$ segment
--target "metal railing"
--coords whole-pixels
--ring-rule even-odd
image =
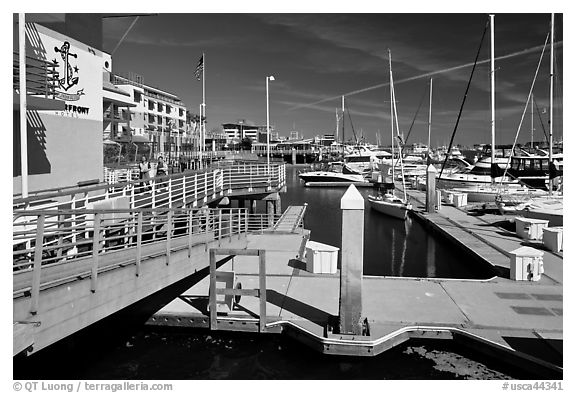
[[[242,233],[263,232],[275,224],[278,216],[271,218],[264,214],[248,214],[247,209],[172,208],[168,209],[61,210],[23,211],[14,212],[18,216],[26,219],[15,221],[13,229],[13,288],[14,298],[30,293],[33,297],[42,288],[90,277],[92,290],[96,288],[97,273],[129,265],[136,265],[136,276],[139,272],[142,259],[165,255],[166,264],[170,264],[170,253],[187,248],[190,256],[192,246],[231,238]]]
[[[121,170],[110,171],[104,174],[110,183],[84,187],[75,187],[45,192],[40,192],[36,195],[25,198],[13,198],[13,210],[66,209],[87,208],[89,203],[116,198],[128,198],[129,204],[125,207],[136,208],[141,208],[166,206],[171,207],[177,204],[201,204],[208,201],[209,197],[217,197],[224,194],[225,189],[229,195],[235,189],[245,189],[259,185],[267,185],[269,177],[271,187],[281,188],[285,186],[286,178],[284,165],[271,165],[270,176],[268,176],[265,165],[230,165],[198,171],[190,171],[182,173],[148,179],[145,185],[143,180],[137,179],[138,175],[137,171],[129,168]]]
[[[32,57],[26,56],[26,89],[28,95],[41,96],[48,98],[55,99],[56,89],[58,85],[58,73],[56,70],[56,64]],[[19,93],[20,71],[19,54],[15,52],[13,54],[13,90]]]

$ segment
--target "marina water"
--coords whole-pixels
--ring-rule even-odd
[[[144,327],[145,319],[171,299],[154,295],[27,358],[18,355],[14,360],[14,379],[21,379],[312,379],[490,379],[522,377],[522,372],[503,365],[494,360],[459,347],[451,341],[425,342],[410,340],[374,358],[357,358],[323,355],[282,335],[258,335],[177,328]],[[472,263],[469,256],[450,247],[449,243],[429,233],[415,220],[410,218],[405,222],[383,216],[366,205],[365,226],[364,274],[415,277],[472,278],[482,279],[492,277],[491,272]],[[308,203],[304,227],[311,230],[311,239],[339,247],[342,233],[341,224],[340,199],[347,188],[306,188],[299,181],[297,168],[287,168],[287,193],[281,194],[283,207]],[[373,190],[360,187],[361,194],[365,197]]]

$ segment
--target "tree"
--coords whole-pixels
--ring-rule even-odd
[[[252,150],[252,139],[247,137],[246,137],[241,140],[240,145],[241,150],[245,150],[250,151]]]

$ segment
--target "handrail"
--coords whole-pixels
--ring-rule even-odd
[[[95,209],[18,211],[14,213],[29,220],[14,223],[13,240],[13,291],[15,298],[28,293],[33,293],[32,305],[36,304],[38,292],[44,288],[85,277],[90,277],[92,291],[98,291],[98,273],[119,266],[136,265],[136,274],[140,273],[140,265],[144,259],[166,254],[166,262],[170,264],[170,255],[175,251],[188,248],[189,255],[193,246],[253,232],[262,232],[270,228],[270,222],[266,214],[248,214],[247,209],[171,208],[147,209]],[[272,219],[272,224],[279,219],[277,215]]]

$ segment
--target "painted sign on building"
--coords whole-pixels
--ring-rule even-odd
[[[37,24],[29,24],[27,28],[28,37],[34,57],[40,58],[56,65],[56,70],[59,74],[55,98],[66,102],[65,110],[57,111],[57,115],[83,119],[102,120],[102,52],[87,45]]]

